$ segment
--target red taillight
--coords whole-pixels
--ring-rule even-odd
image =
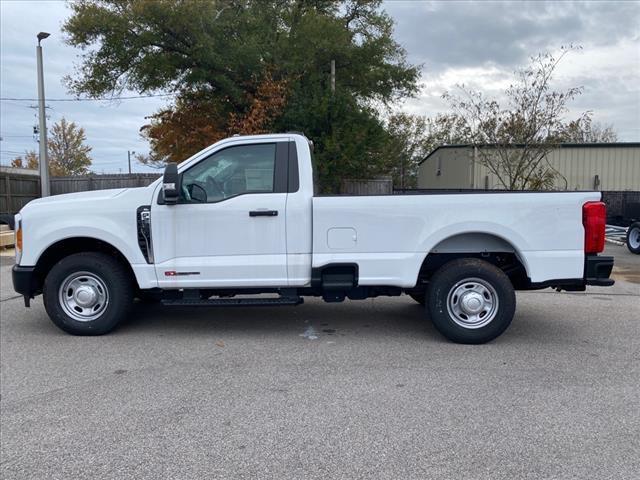
[[[606,215],[606,205],[602,202],[588,202],[583,205],[583,224],[585,232],[585,238],[584,251],[589,254],[598,253],[604,251]]]

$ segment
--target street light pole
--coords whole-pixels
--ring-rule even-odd
[[[134,152],[136,151],[128,151],[128,171],[130,175],[132,173],[131,162],[131,155],[136,153]]]
[[[36,51],[37,55],[37,71],[39,118],[39,166],[41,185],[41,196],[45,197],[50,195],[49,173],[47,151],[47,139],[44,86],[43,69],[42,48],[40,42],[51,35],[45,32],[39,32],[37,35],[38,43]]]

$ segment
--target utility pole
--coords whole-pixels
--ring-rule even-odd
[[[45,197],[50,195],[50,189],[47,150],[47,134],[46,125],[45,102],[42,50],[40,42],[51,35],[46,32],[39,32],[37,35],[38,43],[36,51],[37,55],[37,71],[39,118],[39,165],[41,189],[41,196]]]
[[[335,61],[335,60],[331,60],[331,92],[333,96],[335,93],[336,68]]]
[[[136,153],[134,152],[136,151],[129,151],[128,149],[128,171],[130,175],[132,173],[131,162],[131,155]]]

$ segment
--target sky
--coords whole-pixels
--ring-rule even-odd
[[[409,62],[421,65],[420,93],[396,106],[397,110],[428,116],[447,111],[447,104],[441,97],[444,92],[455,92],[457,84],[464,84],[498,98],[513,78],[513,71],[525,65],[529,57],[543,51],[557,52],[562,45],[580,45],[583,50],[570,53],[559,66],[554,86],[560,89],[575,86],[584,86],[584,92],[571,104],[570,119],[587,110],[593,111],[594,121],[613,125],[621,141],[640,141],[640,2],[631,1],[545,2],[496,2],[389,0],[382,5],[395,21],[395,39],[406,49]],[[40,31],[50,32],[52,36],[43,41],[45,88],[49,126],[64,116],[85,128],[95,172],[115,173],[127,171],[127,150],[147,154],[149,146],[139,134],[140,127],[147,123],[146,117],[167,104],[167,98],[147,98],[116,101],[54,101],[72,98],[62,82],[64,76],[72,73],[81,52],[65,44],[60,28],[70,11],[64,2],[55,0],[43,1],[0,0],[0,98],[37,99],[36,58],[36,34]],[[0,164],[6,165],[17,155],[38,147],[32,133],[37,120],[36,100],[1,100],[0,108]],[[154,171],[134,162],[133,172]],[[122,95],[136,95],[136,92],[126,92]]]

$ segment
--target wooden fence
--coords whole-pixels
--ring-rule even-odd
[[[15,173],[6,168],[0,169],[0,214],[12,214],[17,212],[30,201],[40,196],[40,179],[38,175]]]
[[[346,195],[388,195],[393,193],[393,182],[391,177],[381,177],[381,178],[365,180],[355,179],[346,179],[342,180],[340,188],[340,193]]]
[[[130,174],[94,175],[63,177],[54,177],[50,179],[51,194],[55,195],[67,193],[116,188],[127,188],[147,186],[159,177],[159,174]],[[40,179],[38,175],[20,173],[15,169],[1,168],[0,173],[0,214],[14,214],[30,201],[40,197]]]
[[[120,188],[131,188],[147,186],[158,178],[161,174],[114,174],[112,175],[91,175],[81,176],[55,177],[51,179],[51,194],[53,195],[76,192]]]

